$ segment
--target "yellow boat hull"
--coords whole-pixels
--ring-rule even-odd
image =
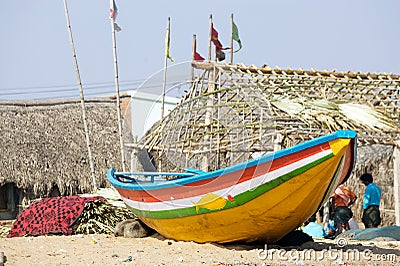
[[[206,242],[263,241],[267,243],[275,242],[291,231],[297,228],[321,207],[328,199],[334,189],[350,175],[355,161],[355,133],[351,131],[341,131],[282,151],[221,170],[158,183],[141,183],[135,178],[133,182],[123,183],[128,175],[118,174],[124,179],[118,180],[119,176],[110,169],[107,175],[117,189],[125,202],[143,222],[167,238],[185,241]]]
[[[145,223],[156,230],[165,237],[177,240],[185,240],[190,239],[196,242],[231,242],[240,240],[253,241],[258,240],[268,242],[273,242],[279,240],[282,236],[300,226],[306,219],[312,215],[322,202],[323,198],[331,183],[335,170],[340,162],[341,156],[336,156],[314,168],[313,168],[273,189],[267,193],[260,196],[243,205],[230,209],[187,217],[166,219],[148,219],[143,217],[139,218]]]

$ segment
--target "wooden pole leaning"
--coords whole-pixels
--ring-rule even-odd
[[[118,69],[117,56],[116,47],[115,26],[114,20],[110,19],[112,31],[113,50],[114,60],[115,80],[116,95],[117,107],[118,127],[119,128],[120,148],[121,155],[122,169],[123,172],[126,172],[125,167],[125,159],[124,146],[122,128],[122,123],[121,108],[120,99],[119,86]]]
[[[82,116],[83,120],[86,139],[88,154],[91,173],[92,176],[93,188],[95,192],[97,190],[97,186],[94,167],[93,158],[91,149],[91,145],[88,126],[87,119],[84,96],[81,79],[75,50],[72,33],[70,23],[68,11],[67,4],[66,0],[64,0],[64,7],[66,19],[71,47],[74,63],[76,74],[78,85],[80,93],[80,99],[82,111]]]

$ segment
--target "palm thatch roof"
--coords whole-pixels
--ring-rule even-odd
[[[79,99],[71,100],[19,101],[0,101],[0,144],[1,150],[0,163],[2,167],[0,174],[0,186],[6,183],[13,183],[31,198],[48,196],[56,186],[62,195],[68,195],[89,192],[93,189],[93,185],[88,156],[81,106]],[[98,186],[106,186],[106,170],[110,167],[121,168],[120,156],[116,101],[108,98],[96,98],[85,101],[92,152],[94,160],[96,182]],[[126,125],[124,137],[126,141],[131,141],[129,129]]]

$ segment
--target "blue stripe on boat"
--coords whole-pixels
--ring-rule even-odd
[[[214,178],[223,174],[227,174],[242,170],[261,164],[304,150],[336,139],[345,138],[356,138],[356,132],[351,130],[340,130],[330,134],[326,135],[310,140],[289,148],[285,149],[251,160],[211,172],[204,172],[204,174],[196,175],[190,177],[173,179],[162,183],[159,182],[155,183],[125,183],[120,181],[115,178],[115,170],[112,168],[108,169],[107,173],[107,177],[111,184],[116,188],[135,190],[156,190],[174,187]]]

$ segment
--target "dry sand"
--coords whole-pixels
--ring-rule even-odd
[[[338,247],[332,240],[318,240],[314,243],[306,243],[296,250],[289,248],[284,250],[279,247],[267,246],[261,245],[239,245],[235,244],[223,245],[207,243],[201,244],[169,240],[157,235],[137,239],[131,238],[115,237],[111,235],[75,235],[71,236],[49,236],[10,238],[0,238],[0,252],[4,252],[6,259],[5,265],[148,265],[400,265],[400,241],[384,242],[373,242],[369,241],[361,242],[350,241],[346,246],[351,251],[337,251]]]

